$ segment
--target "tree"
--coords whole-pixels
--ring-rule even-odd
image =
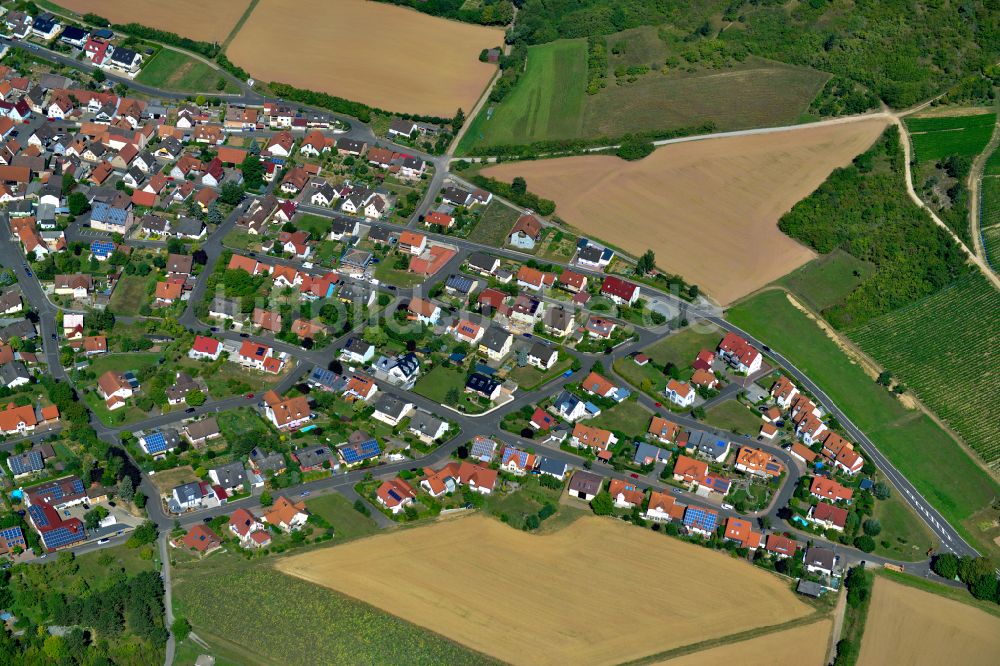
[[[876,545],[874,539],[867,534],[856,537],[853,542],[855,547],[864,552],[869,553],[873,551]]]
[[[94,82],[99,84],[104,82],[106,80],[106,76],[103,70],[99,69],[95,69],[92,74],[92,78]]]
[[[525,194],[527,190],[526,180],[522,177],[518,176],[513,178],[511,185],[511,190],[518,194]]]
[[[220,192],[219,200],[226,204],[234,206],[238,205],[242,200],[244,196],[244,187],[236,182],[230,181],[223,185]]]
[[[203,405],[206,400],[205,394],[200,390],[194,389],[187,392],[185,399],[188,405],[195,407]]]
[[[649,249],[638,259],[636,267],[637,272],[644,275],[652,272],[655,268],[655,254],[652,249]]]
[[[71,215],[76,216],[84,214],[90,207],[86,195],[81,192],[72,192],[67,199],[67,204]]]
[[[69,657],[69,651],[63,636],[51,635],[44,640],[43,647],[43,652],[51,659],[57,662],[61,662]]]
[[[948,580],[952,580],[958,575],[959,557],[953,553],[945,553],[937,555],[933,559],[931,565],[932,570],[938,575]]]
[[[384,346],[388,341],[388,334],[379,326],[375,325],[364,328],[362,337],[364,341],[377,347]]]
[[[128,540],[126,546],[134,548],[155,542],[157,537],[157,528],[154,522],[147,520],[134,530],[132,535]]]
[[[877,383],[882,386],[887,387],[891,384],[892,378],[892,374],[888,371],[882,371],[878,376]]]
[[[177,641],[182,641],[186,639],[190,633],[192,628],[188,620],[183,617],[176,617],[171,627],[171,632]]]
[[[978,579],[988,576],[995,576],[994,570],[989,559],[982,557],[963,557],[959,560],[958,567],[958,575],[961,581],[971,587]]]
[[[97,529],[100,523],[108,514],[108,510],[103,506],[98,505],[84,514],[84,524],[87,530],[92,530]]]
[[[117,484],[117,493],[118,497],[127,502],[131,502],[134,497],[134,486],[131,477],[125,474]]]
[[[458,133],[464,124],[466,116],[463,110],[459,108],[456,113],[453,119],[452,123],[452,127],[453,133]]]
[[[607,491],[602,490],[591,500],[590,505],[595,515],[612,515],[614,508],[613,501],[610,495]]]
[[[370,515],[370,511],[363,501],[363,500],[359,498],[354,501],[353,507],[356,511],[366,516]]]
[[[450,387],[446,393],[445,398],[446,403],[450,405],[457,405],[461,398],[461,393],[458,388],[454,387]]]
[[[270,492],[265,490],[262,493],[260,497],[260,502],[262,506],[269,506],[273,503],[273,499]]]
[[[886,500],[890,498],[891,494],[891,489],[889,485],[881,481],[874,484],[873,489],[873,493],[876,498],[880,500]]]
[[[217,204],[213,201],[208,208],[206,216],[206,220],[209,224],[220,225],[224,220],[223,215],[219,210]]]
[[[264,184],[265,168],[259,157],[249,153],[240,166],[240,168],[246,186],[251,189],[260,189]]]
[[[671,362],[667,362],[664,366],[663,370],[663,374],[669,377],[674,379],[678,379],[680,375],[679,370],[675,364]]]
[[[871,537],[875,537],[883,530],[880,521],[875,518],[870,518],[872,519],[865,520],[862,527],[865,534]]]
[[[628,137],[621,144],[616,154],[619,157],[626,160],[639,160],[651,154],[655,148],[652,142],[638,138]]]

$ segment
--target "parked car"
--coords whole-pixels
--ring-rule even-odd
[[[189,413],[188,414],[196,412],[194,407],[190,407],[186,409],[185,408],[185,413]]]

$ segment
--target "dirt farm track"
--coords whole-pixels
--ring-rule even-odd
[[[134,22],[171,32],[200,41],[221,42],[226,38],[248,6],[249,0],[57,0],[57,4],[79,14],[91,12],[101,16],[116,24]]]
[[[261,0],[228,48],[227,57],[261,80],[280,82],[329,93],[387,110],[451,117],[460,106],[468,113],[474,106],[497,67],[478,61],[480,50],[503,44],[503,30],[445,20],[398,6],[362,0]]]
[[[994,665],[1000,662],[1000,618],[955,600],[948,599],[885,579],[876,580],[858,662],[859,666],[878,666],[884,664],[906,664],[914,666],[945,664],[961,664],[965,666]]]
[[[516,176],[525,177],[529,191],[556,201],[558,216],[579,230],[612,243],[638,256],[651,247],[662,269],[682,276],[725,305],[784,275],[811,259],[815,254],[777,229],[779,217],[820,185],[834,168],[844,166],[873,143],[887,124],[883,118],[755,135],[710,139],[665,145],[640,161],[626,162],[612,156],[586,156],[503,164],[483,169],[483,174],[509,182]]]
[[[730,557],[608,519],[585,517],[552,534],[530,535],[484,516],[471,516],[416,529],[398,531],[288,558],[276,563],[281,571],[340,591],[490,655],[514,664],[612,664],[757,627],[782,623],[811,612],[778,578]]]

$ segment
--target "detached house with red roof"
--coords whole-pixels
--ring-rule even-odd
[[[853,497],[853,490],[842,485],[833,479],[820,476],[814,476],[810,486],[810,495],[829,502],[840,502],[849,503]]]
[[[719,355],[738,371],[749,375],[761,369],[763,356],[749,342],[734,333],[730,332],[723,338],[718,347]]]
[[[240,508],[231,515],[228,527],[231,533],[240,541],[240,545],[245,548],[262,548],[270,544],[270,537],[263,522],[246,509]]]
[[[376,496],[379,503],[386,508],[390,510],[392,514],[396,515],[403,512],[407,507],[416,503],[416,494],[412,486],[404,480],[398,477],[393,479],[385,481],[379,486],[376,492]]]
[[[188,351],[188,356],[193,359],[202,359],[217,360],[221,353],[223,348],[221,342],[209,337],[198,335],[195,339],[192,348]]]
[[[782,559],[794,556],[797,549],[797,543],[792,539],[773,533],[767,536],[765,548],[767,552],[774,556]]]
[[[745,519],[734,517],[728,517],[726,524],[726,528],[724,534],[724,538],[730,541],[737,543],[740,547],[755,551],[759,548],[763,537],[761,533],[753,531],[751,522]]]
[[[517,219],[508,236],[507,240],[509,244],[517,248],[531,250],[541,239],[542,224],[534,215],[524,214]]]
[[[217,535],[206,525],[202,524],[195,524],[187,533],[182,540],[184,547],[197,553],[202,556],[221,547],[221,541]]]
[[[696,396],[696,391],[690,384],[671,378],[667,383],[664,392],[670,401],[682,407],[688,407],[694,404]]]
[[[645,493],[641,490],[633,483],[619,479],[611,479],[609,486],[609,492],[615,506],[619,508],[628,508],[641,507],[645,498]]]
[[[575,424],[569,444],[577,448],[589,448],[595,452],[608,451],[612,446],[618,442],[617,437],[610,431],[592,426],[588,426],[581,423]]]
[[[820,502],[810,509],[809,518],[812,522],[825,528],[840,531],[844,530],[848,513],[846,509],[823,502]]]
[[[614,276],[606,276],[601,287],[600,293],[620,305],[624,304],[631,305],[639,298],[640,288],[638,285],[631,283]]]

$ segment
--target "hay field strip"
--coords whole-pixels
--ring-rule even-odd
[[[598,239],[614,239],[614,244],[637,256],[653,248],[660,268],[679,274],[725,305],[789,273],[816,256],[812,251],[782,233],[776,223],[785,212],[820,185],[833,169],[847,164],[875,141],[887,123],[883,118],[874,118],[861,121],[734,137],[717,138],[666,145],[639,162],[625,162],[613,156],[581,156],[490,166],[481,173],[509,182],[518,175],[526,179],[529,191],[556,201],[560,217],[575,228]]]
[[[660,661],[641,660],[635,664],[653,663],[657,666],[702,666],[707,663],[734,663],[743,666],[820,666],[824,664],[832,622],[829,618],[817,619],[808,618],[803,621],[794,621],[794,627],[766,633],[741,640],[738,636],[728,637],[719,641],[719,645],[702,649],[688,650],[684,648],[669,653]]]
[[[209,2],[202,0],[56,0],[56,4],[81,15],[88,12],[104,17],[114,23],[128,23],[132,22],[167,31],[196,40],[208,42],[221,42],[227,37],[249,5],[250,0],[229,0]]]
[[[592,517],[581,518],[560,531],[542,536],[528,534],[481,516],[471,516],[421,528],[384,534],[334,548],[317,550],[278,561],[277,569],[369,603],[496,658],[518,664],[610,664],[651,655],[676,647],[759,627],[777,625],[812,613],[778,578],[726,556],[613,521]]]
[[[257,78],[324,92],[384,109],[451,118],[460,107],[471,111],[497,67],[477,60],[481,50],[503,44],[504,30],[446,20],[399,6],[361,0],[340,0],[334,3],[323,0],[261,0],[228,46],[227,57]]]
[[[996,664],[1000,648],[1000,619],[966,604],[892,581],[879,576],[876,580],[858,661],[859,666],[890,664],[909,664],[914,666],[949,663],[960,664],[964,666],[986,666]]]

